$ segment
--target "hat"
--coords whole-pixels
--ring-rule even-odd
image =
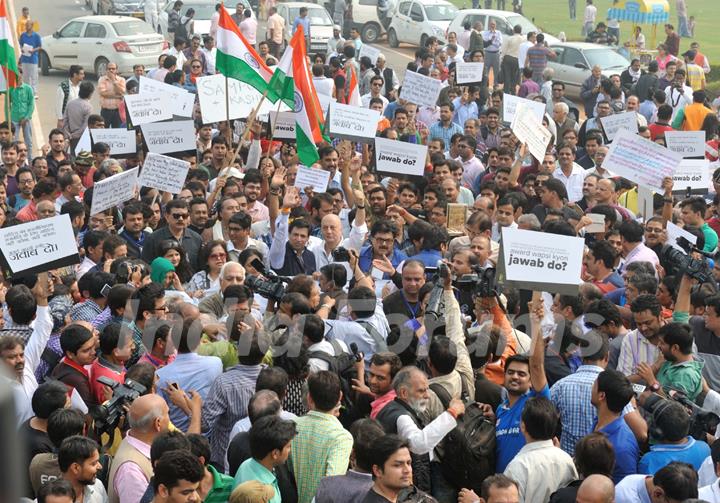
[[[333,30],[342,31],[340,25],[336,24],[334,25],[333,26]]]
[[[83,150],[78,153],[75,158],[75,164],[82,165],[90,166],[94,163],[94,159],[91,153],[87,151]]]

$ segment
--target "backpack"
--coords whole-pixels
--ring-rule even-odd
[[[315,358],[326,362],[329,366],[328,371],[337,374],[339,378],[342,395],[340,420],[343,421],[353,404],[351,396],[353,392],[352,385],[352,380],[358,378],[355,366],[356,361],[353,355],[346,352],[336,339],[328,340],[332,344],[335,356],[330,355],[323,351],[312,351],[308,353],[308,358]]]
[[[443,475],[447,481],[457,488],[470,488],[479,494],[483,480],[495,472],[495,450],[496,446],[495,425],[484,416],[478,403],[466,401],[465,413],[457,419],[457,426],[445,436],[436,449]],[[452,398],[445,388],[436,382],[428,386],[437,396],[446,409]],[[463,385],[463,397],[467,395],[464,383]]]

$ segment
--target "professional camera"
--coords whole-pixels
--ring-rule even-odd
[[[643,409],[653,415],[658,411],[662,409],[663,405],[671,400],[679,403],[685,407],[690,417],[690,422],[689,435],[698,440],[706,441],[708,433],[714,436],[720,421],[720,417],[713,412],[703,409],[687,398],[685,394],[680,391],[667,387],[662,387],[669,398],[665,398],[655,393],[649,395],[642,404]]]
[[[694,259],[691,255],[684,253],[671,245],[667,244],[662,247],[659,258],[662,263],[667,264],[701,283],[712,282],[712,274],[705,260],[701,259]],[[683,238],[679,238],[677,242],[687,253],[692,252],[699,252],[705,254],[700,250],[696,248]]]
[[[282,279],[276,276],[272,276],[265,280],[257,276],[248,275],[245,280],[245,285],[249,288],[256,294],[276,302],[281,300],[285,293],[285,286]]]
[[[456,284],[457,288],[462,291],[471,292],[473,297],[484,298],[496,297],[498,293],[496,289],[496,268],[489,268],[483,269],[478,266],[474,266],[473,269],[476,273],[472,274],[466,274],[457,279]]]
[[[434,273],[432,281],[434,285],[429,297],[425,310],[425,320],[426,326],[431,321],[439,320],[443,318],[444,305],[442,305],[442,296],[444,288],[443,284],[444,280],[450,277],[451,273],[450,269],[446,263],[438,261],[437,268],[426,267],[426,273]]]
[[[338,262],[348,262],[350,259],[350,253],[346,248],[342,247],[338,247],[332,251],[333,261]]]
[[[114,430],[117,428],[121,418],[125,415],[126,409],[132,402],[147,391],[146,387],[130,379],[126,379],[123,385],[105,376],[101,376],[96,379],[101,383],[109,387],[113,390],[113,396],[107,403],[98,407],[91,411],[94,421],[94,427],[98,437],[104,433],[108,434],[112,439]]]

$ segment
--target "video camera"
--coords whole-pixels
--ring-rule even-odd
[[[703,409],[693,402],[681,391],[668,387],[662,387],[669,398],[665,398],[655,393],[649,395],[642,404],[643,409],[653,415],[662,408],[662,404],[667,403],[671,400],[681,404],[687,410],[690,417],[690,423],[689,434],[697,440],[707,441],[707,433],[714,436],[720,421],[720,417],[713,412]]]
[[[693,258],[689,253],[694,252],[701,253],[704,257],[713,258],[714,256],[706,253],[693,245],[684,237],[677,238],[677,243],[685,252],[681,251],[669,244],[665,244],[662,248],[659,256],[661,263],[666,263],[692,278],[697,280],[701,283],[711,282],[713,278],[710,269],[705,260],[697,259]]]
[[[113,396],[107,403],[96,408],[91,412],[94,422],[94,427],[97,434],[98,438],[104,433],[108,434],[112,440],[114,431],[117,427],[121,418],[125,415],[127,407],[136,399],[147,391],[146,387],[130,379],[126,379],[124,383],[121,384],[105,376],[101,376],[96,379],[101,383],[109,387],[113,390]]]
[[[267,271],[261,260],[256,258],[249,264],[267,279],[252,275],[248,275],[245,280],[245,285],[249,288],[256,294],[266,298],[272,301],[279,302],[285,293],[285,283],[289,282],[290,278],[279,276],[271,271]]]
[[[488,267],[484,269],[478,266],[473,266],[474,274],[466,274],[457,279],[456,285],[459,290],[471,293],[474,298],[486,298],[497,297],[498,293],[496,287],[496,269]]]

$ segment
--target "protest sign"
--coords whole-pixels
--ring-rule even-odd
[[[685,253],[687,252],[678,244],[678,239],[682,239],[686,240],[693,245],[697,245],[697,236],[674,224],[668,220],[666,230],[669,244],[674,248]]]
[[[135,126],[161,121],[167,120],[172,118],[172,107],[168,96],[163,94],[146,94],[144,95],[137,94],[133,95],[127,95],[124,97],[126,104],[128,120]]]
[[[368,44],[363,44],[360,50],[358,60],[359,61],[361,57],[367,56],[370,60],[373,66],[375,66],[377,59],[380,54],[380,49],[373,47]]]
[[[456,84],[465,84],[478,83],[482,82],[483,78],[484,63],[480,62],[456,62]]]
[[[581,273],[584,244],[584,238],[557,235],[508,227],[502,227],[501,274],[505,278],[503,284],[525,289],[572,295],[577,294],[579,286],[582,282],[580,275]]]
[[[196,150],[194,121],[190,120],[148,124],[141,125],[141,128],[148,151],[161,154]]]
[[[77,245],[70,218],[68,214],[64,214],[53,217],[29,222],[0,229],[0,249],[12,273],[16,274],[22,272],[26,274],[42,272],[78,263],[80,262]]]
[[[89,128],[86,128],[80,138],[75,148],[75,152],[76,154],[82,151],[91,152],[92,142]]]
[[[706,136],[704,131],[666,131],[664,134],[667,148],[672,151],[680,154],[685,158],[691,158],[695,157],[700,158],[705,157],[706,147],[705,140]]]
[[[363,142],[368,142],[376,137],[377,125],[380,118],[380,112],[366,108],[353,106],[332,102],[327,115],[328,129],[329,134],[333,137]]]
[[[285,112],[269,111],[269,120],[271,125],[272,135],[273,139],[286,139],[295,140],[296,136],[296,120],[294,112]]]
[[[182,189],[190,166],[189,162],[155,153],[149,152],[143,164],[143,167],[138,178],[138,183],[142,186],[150,187],[173,194],[178,194]]]
[[[442,86],[442,81],[428,77],[415,72],[407,71],[405,75],[402,85],[400,98],[406,100],[419,106],[423,105],[434,108],[436,105]]]
[[[678,167],[672,176],[674,184],[674,192],[684,192],[688,187],[692,190],[700,190],[707,191],[710,184],[710,173],[709,160],[704,159],[682,159]]]
[[[628,130],[620,130],[611,144],[607,155],[603,163],[603,168],[648,188],[661,192],[662,181],[664,177],[673,175],[682,159],[680,155],[642,137]]]
[[[227,79],[227,87],[229,91],[229,120],[226,111],[226,79],[222,74],[210,75],[212,76],[199,77],[196,81],[203,123],[211,123],[248,117],[260,102],[263,95],[250,85],[231,78]],[[265,99],[259,110],[257,115],[268,115],[271,110],[278,110],[278,105]],[[279,111],[288,111],[289,107],[281,103]]]
[[[638,131],[638,125],[637,118],[638,116],[635,112],[631,111],[629,112],[615,114],[600,118],[605,134],[610,141],[613,141],[619,131],[626,130],[636,135]]]
[[[137,150],[135,130],[129,130],[122,128],[115,128],[111,129],[97,129],[89,130],[94,143],[102,142],[110,145],[110,156],[126,154],[135,154]]]
[[[135,168],[122,172],[95,183],[93,189],[92,205],[90,215],[94,215],[110,208],[114,207],[134,197],[135,189],[137,184],[138,172],[138,168]]]
[[[171,113],[183,117],[192,117],[192,110],[195,99],[195,95],[180,87],[173,86],[141,75],[139,82],[139,94],[164,95],[168,97],[171,108]]]
[[[321,193],[326,191],[329,182],[330,172],[320,169],[315,169],[302,166],[298,166],[298,169],[295,182],[295,186],[302,190],[308,187],[312,187],[314,193]]]
[[[375,138],[376,168],[378,172],[416,176],[423,176],[424,174],[427,151],[427,146],[407,143],[383,138]]]
[[[606,231],[605,224],[605,216],[602,214],[589,213],[585,215],[592,220],[591,224],[583,228],[586,233],[601,233]]]
[[[462,234],[466,234],[466,225],[468,208],[466,204],[448,203],[446,212],[447,216],[447,221],[446,225],[448,232],[456,234],[458,233]]]
[[[546,110],[546,105],[541,102],[531,100],[507,94],[503,95],[503,122],[509,123],[513,123],[518,105],[522,103],[531,110],[533,114],[539,123],[542,124],[542,120]]]
[[[543,161],[548,144],[552,138],[552,133],[546,128],[542,124],[537,118],[533,110],[524,103],[519,103],[515,110],[514,119],[511,125],[511,129],[515,135],[522,143],[526,143],[529,151],[541,164]]]

